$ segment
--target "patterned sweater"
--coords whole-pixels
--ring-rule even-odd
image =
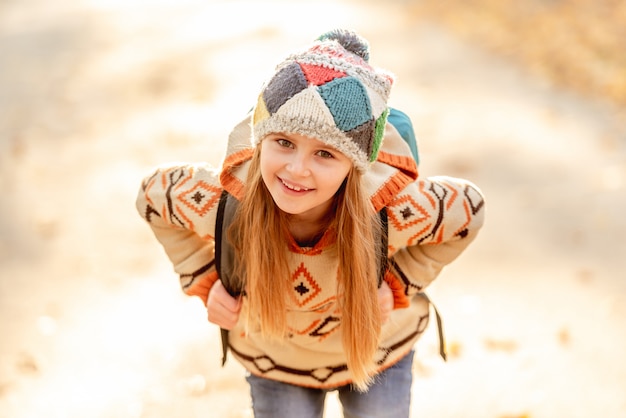
[[[388,238],[389,270],[385,278],[394,293],[394,311],[383,327],[376,361],[380,370],[389,367],[406,355],[426,328],[429,321],[429,301],[422,292],[438,275],[444,266],[453,261],[474,239],[483,222],[484,212],[483,196],[477,187],[468,181],[449,177],[418,178],[416,165],[409,148],[392,125],[387,124],[383,145],[377,160],[364,177],[364,183],[376,210],[386,208],[389,223]],[[324,237],[313,247],[301,248],[293,240],[285,245],[289,260],[293,290],[287,315],[289,337],[283,342],[268,341],[261,338],[258,324],[248,322],[246,335],[243,322],[248,306],[244,297],[239,323],[229,334],[229,345],[234,357],[252,374],[298,385],[319,388],[331,388],[352,382],[341,343],[341,317],[337,302],[336,287],[338,263],[335,243]],[[245,119],[230,135],[226,158],[220,171],[203,164],[174,165],[161,167],[143,181],[137,200],[137,208],[152,229],[180,277],[180,283],[185,294],[199,296],[206,303],[210,288],[217,279],[214,261],[214,242],[217,207],[223,188],[237,198],[241,198],[251,154],[249,120]]]

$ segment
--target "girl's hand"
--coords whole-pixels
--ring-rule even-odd
[[[208,320],[226,330],[231,330],[236,324],[238,320],[241,308],[241,298],[233,298],[227,291],[220,280],[217,280],[212,287],[209,293],[207,302]]]
[[[378,290],[378,300],[380,309],[381,317],[382,324],[386,323],[393,309],[394,305],[394,300],[392,291],[386,282],[383,281],[382,284]]]

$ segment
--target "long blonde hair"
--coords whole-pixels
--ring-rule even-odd
[[[374,358],[380,337],[381,319],[377,295],[380,231],[380,221],[360,184],[361,173],[353,167],[335,197],[335,215],[328,226],[335,231],[339,265],[339,272],[337,293],[342,316],[343,347],[346,353],[348,368],[358,389],[365,390],[371,382],[375,367]],[[293,292],[287,260],[289,233],[289,216],[277,207],[263,181],[260,172],[260,146],[257,146],[251,161],[244,195],[229,231],[229,236],[235,248],[236,266],[236,277],[244,277],[249,306],[249,314],[259,318],[263,337],[283,339],[287,334],[286,312],[288,295]]]

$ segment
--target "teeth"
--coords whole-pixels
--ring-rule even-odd
[[[299,188],[301,187],[291,185],[286,183],[287,182],[282,181],[283,184],[288,188],[295,191],[307,191],[310,189],[306,188]]]

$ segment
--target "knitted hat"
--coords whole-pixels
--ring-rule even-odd
[[[324,34],[317,39],[310,48],[290,56],[276,67],[276,72],[263,89],[254,110],[253,123],[253,140],[256,145],[269,133],[295,133],[315,138],[336,149],[352,160],[357,169],[365,171],[376,158],[382,141],[388,112],[387,101],[393,80],[390,74],[369,65],[369,46],[365,40],[353,32],[342,30],[336,30]]]

